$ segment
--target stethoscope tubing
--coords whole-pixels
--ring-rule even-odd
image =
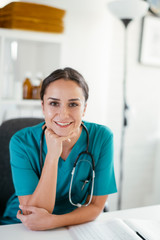
[[[83,205],[79,203],[73,203],[71,195],[72,189],[72,185],[74,176],[75,170],[76,167],[73,167],[73,169],[71,173],[71,180],[69,190],[69,200],[72,205],[81,208],[79,207],[85,206],[85,207],[89,205],[91,202],[93,195],[94,184],[95,172],[96,171],[92,170],[92,183],[90,196],[89,200],[87,204],[83,204]]]
[[[92,183],[90,196],[89,200],[87,204],[83,204],[83,205],[84,206],[88,206],[91,202],[93,195],[94,184],[95,172],[95,162],[92,154],[88,151],[89,145],[89,133],[87,127],[83,124],[85,123],[81,123],[81,124],[85,130],[85,131],[87,135],[87,145],[86,150],[79,153],[74,163],[73,169],[71,173],[71,180],[69,190],[69,199],[70,203],[74,206],[81,207],[82,205],[82,204],[78,203],[74,203],[72,200],[72,187],[73,181],[75,170],[76,167],[79,159],[81,155],[89,155],[92,161]],[[43,160],[42,156],[43,152],[43,140],[45,131],[47,127],[45,126],[43,130],[41,135],[40,146],[40,168],[42,173],[43,164]]]

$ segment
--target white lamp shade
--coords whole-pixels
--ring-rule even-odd
[[[114,0],[116,1],[109,2],[108,5],[109,10],[116,16],[121,19],[131,19],[140,18],[144,16],[148,10],[149,6],[149,4],[148,3],[141,0]]]

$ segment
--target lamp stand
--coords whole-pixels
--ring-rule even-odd
[[[122,193],[123,173],[123,169],[124,151],[125,135],[125,131],[127,124],[128,126],[127,116],[127,112],[129,109],[126,98],[126,89],[127,71],[127,28],[132,19],[121,19],[122,23],[123,23],[125,28],[124,37],[124,58],[123,81],[123,97],[122,102],[123,100],[122,117],[122,124],[121,135],[120,152],[120,158],[119,162],[120,166],[119,165],[120,170],[119,175],[119,183],[118,198],[118,202],[117,206],[118,210],[120,210],[122,206]]]
[[[134,19],[143,17],[147,12],[149,7],[148,3],[142,0],[115,0],[113,1],[108,3],[108,7],[111,12],[119,19],[121,20],[124,25],[125,29],[124,44],[124,57],[123,86],[123,92],[122,90],[123,98],[123,110],[122,118],[123,116],[121,135],[120,151],[120,155],[119,164],[120,164],[119,169],[120,170],[119,175],[119,180],[118,199],[117,207],[119,211],[121,209],[122,195],[123,172],[123,162],[125,133],[125,130],[128,123],[127,122],[127,110],[129,109],[127,104],[126,97],[126,90],[127,70],[127,28],[130,22]]]

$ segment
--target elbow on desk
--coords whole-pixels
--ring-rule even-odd
[[[23,209],[20,210],[22,210],[24,215],[27,215],[31,213],[31,210],[27,210],[30,209],[34,209],[34,207],[37,208],[41,208],[45,209],[48,213],[52,214],[54,208],[54,204],[51,205],[53,206],[46,206],[46,203],[45,205],[42,203],[40,203],[36,202],[33,198],[32,200],[32,195],[27,195],[29,196],[22,196],[18,197],[19,199],[20,204],[21,208],[23,205]]]

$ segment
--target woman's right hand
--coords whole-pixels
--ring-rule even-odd
[[[47,154],[51,160],[53,158],[58,160],[62,153],[63,142],[66,141],[70,142],[72,140],[70,140],[74,135],[74,133],[72,133],[68,136],[63,137],[59,136],[58,135],[54,133],[52,129],[46,128],[45,133],[46,140],[47,146]]]

